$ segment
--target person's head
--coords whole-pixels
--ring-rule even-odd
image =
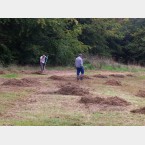
[[[82,54],[79,54],[80,57],[82,57]]]

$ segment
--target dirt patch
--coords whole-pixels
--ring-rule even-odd
[[[110,74],[109,76],[121,78],[124,78],[126,76],[122,74]]]
[[[5,74],[5,72],[4,71],[0,71],[0,74]]]
[[[133,113],[145,114],[145,107],[142,108],[133,110],[129,111]]]
[[[83,96],[89,94],[89,93],[88,89],[82,88],[78,85],[77,84],[68,83],[68,84],[63,85],[65,86],[61,86],[61,88],[57,91],[55,93],[66,95],[72,95]]]
[[[123,99],[116,96],[114,97],[105,98],[99,97],[98,96],[94,98],[92,97],[82,97],[79,102],[82,103],[86,104],[90,103],[103,105],[103,104],[115,106],[126,106],[130,105],[130,103]]]
[[[108,78],[108,76],[99,74],[97,75],[93,75],[93,77],[102,78]]]
[[[139,90],[139,91],[136,96],[140,97],[145,98],[145,91],[143,90]]]
[[[28,78],[24,78],[20,80],[16,79],[12,79],[5,81],[2,85],[16,86],[23,87],[27,87],[38,84],[40,83],[36,80],[30,78],[26,79]]]
[[[122,86],[121,82],[117,80],[109,80],[104,84],[108,85],[117,86]]]

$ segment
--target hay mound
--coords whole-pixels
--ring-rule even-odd
[[[145,98],[145,91],[143,90],[139,90],[139,91],[136,96]]]
[[[56,80],[65,80],[64,76],[58,76],[54,75],[48,78],[51,78],[49,79]]]
[[[97,74],[99,75],[95,75],[92,77],[103,78],[109,78],[105,75]]]
[[[134,76],[132,74],[128,74],[125,76],[132,77]]]
[[[129,111],[133,113],[145,114],[145,107],[142,108],[134,110]]]
[[[118,74],[110,74],[109,76],[121,78],[124,78],[125,76],[126,75]]]
[[[40,83],[34,78],[24,78],[20,80],[23,82],[29,84],[35,84],[35,85]]]
[[[23,78],[23,79],[20,80],[16,79],[11,79],[3,83],[2,85],[16,86],[23,87],[27,87],[33,85],[31,84],[35,84],[35,85],[40,83],[35,80]]]
[[[123,99],[116,96],[114,97],[110,97],[105,99],[102,103],[104,104],[116,106],[127,106],[131,104],[132,103],[130,103]]]
[[[85,79],[91,79],[89,76],[85,75],[82,77]]]
[[[102,105],[103,104],[115,106],[126,106],[130,105],[130,103],[123,99],[116,96],[115,97],[103,98],[96,96],[98,97],[92,98],[94,97],[82,97],[79,102],[82,103],[88,104],[86,103],[100,104]]]
[[[89,91],[85,89],[80,87],[80,86],[76,84],[72,84],[71,83],[67,84],[63,86],[57,91],[55,93],[66,95],[73,95],[82,96],[90,93],[89,92]]]
[[[44,74],[40,71],[35,71],[37,72],[31,72],[31,74]]]
[[[5,74],[5,72],[4,71],[0,71],[0,74]]]
[[[24,86],[29,86],[24,80],[24,82],[21,80],[16,79],[12,79],[10,80],[9,80],[3,83],[2,85],[18,86],[21,87]]]
[[[120,81],[114,80],[109,80],[104,84],[115,86],[122,86]]]
[[[97,97],[94,98],[90,97],[81,97],[80,101],[78,102],[82,103],[86,103],[84,104],[91,103],[95,103],[100,104],[104,99],[105,98]]]

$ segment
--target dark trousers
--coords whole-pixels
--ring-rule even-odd
[[[84,68],[82,67],[76,68],[77,70],[77,75],[78,77],[79,75],[81,74],[79,73],[84,74]]]
[[[40,65],[41,71],[44,71],[45,65],[45,63],[41,63],[40,61]]]

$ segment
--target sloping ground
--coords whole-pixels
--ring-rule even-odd
[[[79,102],[82,103],[86,104],[90,103],[97,104],[101,104],[99,105],[103,104],[117,106],[127,106],[131,104],[132,103],[130,103],[123,99],[116,96],[114,97],[105,98],[99,97],[98,96],[94,98],[90,97],[82,97]]]
[[[81,87],[77,84],[67,83],[69,84],[65,84],[64,86],[60,86],[62,87],[57,91],[53,93],[56,93],[66,95],[76,95],[81,96],[89,94],[89,93],[88,89],[83,88]]]
[[[104,84],[108,85],[117,86],[122,86],[121,82],[117,80],[109,80]]]
[[[16,79],[11,79],[6,81],[1,85],[5,85],[8,86],[6,85],[11,86],[26,87],[29,87],[30,86],[39,84],[40,83],[36,80],[31,78],[24,78],[20,80]]]

